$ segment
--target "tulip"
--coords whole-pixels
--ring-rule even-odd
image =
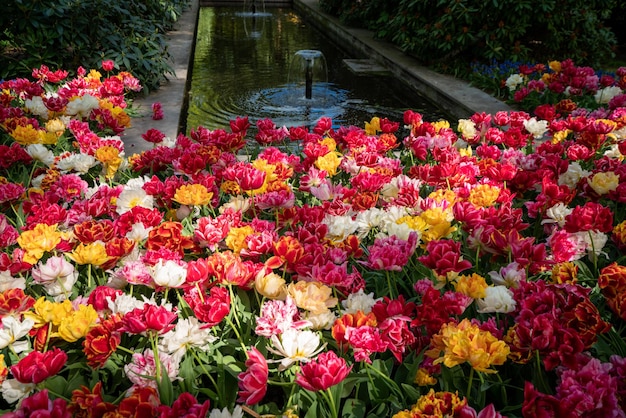
[[[269,372],[266,358],[254,347],[248,351],[248,358],[245,363],[247,370],[238,375],[239,383],[239,395],[238,402],[242,402],[248,405],[253,405],[261,401],[266,394],[268,377]]]
[[[56,375],[66,363],[68,357],[64,351],[56,347],[53,349],[45,352],[33,351],[23,358],[15,365],[11,367],[11,372],[18,381],[24,384],[32,383],[37,384],[52,376]]]
[[[113,70],[114,68],[114,62],[111,60],[103,60],[101,64],[103,70],[107,72],[109,72]]]
[[[316,391],[325,390],[341,382],[347,377],[353,366],[348,367],[346,361],[342,358],[337,356],[334,351],[329,351],[320,354],[315,361],[312,361],[302,366],[296,377],[295,382],[305,389],[312,391]]]

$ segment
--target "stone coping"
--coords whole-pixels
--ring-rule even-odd
[[[497,111],[512,110],[508,105],[481,90],[471,86],[466,82],[450,76],[437,73],[419,64],[417,60],[401,51],[398,47],[388,42],[375,39],[373,32],[344,26],[338,19],[321,12],[318,0],[293,0],[294,9],[339,45],[348,45],[359,52],[364,56],[374,60],[391,71],[397,78],[406,82],[422,96],[428,99],[437,106],[456,119],[467,118],[473,114],[482,112],[495,114]]]

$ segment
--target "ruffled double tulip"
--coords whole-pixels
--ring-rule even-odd
[[[320,354],[316,359],[302,366],[296,377],[295,382],[305,389],[312,391],[319,391],[327,389],[342,382],[350,373],[352,366],[348,366],[345,359],[337,356],[334,351],[329,351]]]
[[[238,375],[239,397],[237,402],[242,402],[248,405],[253,405],[261,401],[266,394],[268,377],[269,373],[267,361],[257,348],[253,348],[248,351],[248,358],[245,363],[247,370]]]
[[[56,348],[45,352],[33,351],[20,360],[17,364],[11,367],[11,372],[17,381],[23,384],[38,384],[50,377],[56,375],[64,366],[68,358],[66,353],[62,349]]]

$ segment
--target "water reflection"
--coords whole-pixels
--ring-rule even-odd
[[[418,95],[409,93],[405,85],[391,77],[355,75],[341,62],[347,58],[355,58],[340,50],[321,34],[306,24],[291,9],[269,8],[262,12],[252,13],[229,7],[203,7],[200,13],[191,82],[187,124],[187,131],[200,125],[210,129],[227,128],[230,120],[247,115],[254,126],[257,119],[271,118],[278,126],[311,126],[322,116],[332,117],[335,126],[352,125],[362,126],[374,116],[400,121],[405,110],[410,109],[423,113],[428,121],[447,117]],[[292,57],[300,50],[322,50],[327,65],[328,81],[312,85],[312,97],[307,103],[303,90],[294,89],[294,83],[288,79]]]

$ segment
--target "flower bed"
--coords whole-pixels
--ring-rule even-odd
[[[561,61],[552,61],[546,64],[514,63],[510,62],[494,63],[488,66],[476,65],[471,76],[472,83],[497,95],[502,99],[522,110],[533,113],[544,119],[581,115],[596,118],[606,118],[610,112],[626,104],[626,67],[620,67],[614,72],[598,71],[586,66],[577,66],[571,59]]]
[[[132,74],[80,70],[74,79],[65,72],[35,69],[32,78],[2,82],[0,124],[4,131],[0,148],[0,218],[1,406],[9,417],[49,416],[60,417],[178,417],[275,416],[303,417],[540,416],[621,417],[626,403],[626,345],[624,341],[626,204],[626,107],[614,107],[601,117],[585,114],[539,118],[521,111],[474,115],[452,129],[447,121],[423,121],[420,114],[407,110],[403,123],[375,118],[362,127],[333,127],[331,119],[321,118],[313,128],[285,128],[265,119],[252,128],[244,116],[233,121],[228,128],[211,131],[201,127],[171,139],[152,129],[143,135],[155,147],[139,155],[126,156],[120,135],[132,121],[125,94],[141,88]],[[254,143],[262,145],[256,156],[245,151]]]

